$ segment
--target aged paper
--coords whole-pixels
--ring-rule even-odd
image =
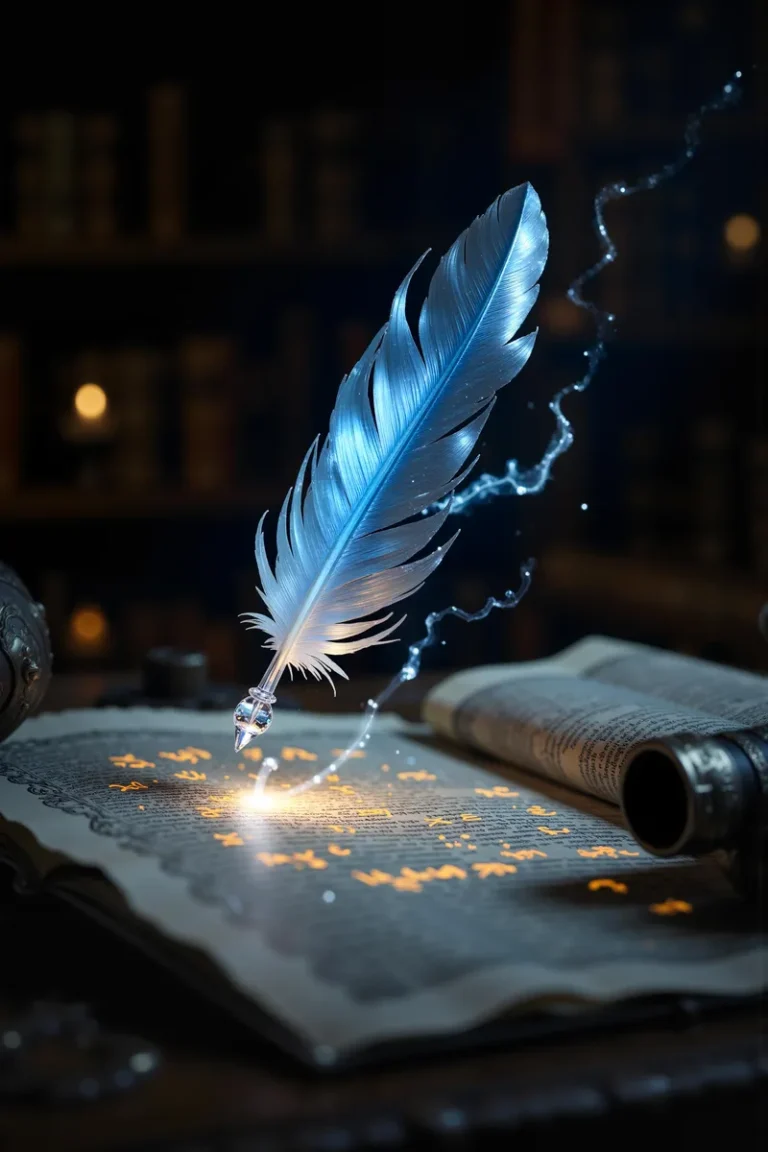
[[[458,673],[437,686],[425,700],[424,717],[440,734],[617,804],[621,771],[628,753],[644,742],[678,734],[711,735],[739,731],[768,722],[768,678],[635,644],[591,636],[552,658],[516,665],[493,665]]]
[[[343,773],[293,801],[281,802],[280,793],[326,763],[358,730],[359,718],[282,714],[259,746],[233,754],[230,716],[142,710],[102,710],[49,716],[30,722],[0,748],[0,808],[5,836],[34,837],[40,866],[68,859],[102,871],[119,890],[132,917],[169,944],[176,965],[205,992],[220,999],[224,984],[246,1019],[250,1004],[288,1030],[319,1064],[329,1064],[378,1042],[461,1032],[531,1002],[573,999],[602,1004],[626,997],[666,992],[745,995],[763,989],[768,966],[755,912],[736,898],[712,861],[660,861],[646,856],[617,824],[614,809],[525,776],[448,757],[424,738],[424,731],[384,715],[363,755],[348,762]],[[262,755],[280,759],[269,788],[274,804],[262,812],[250,803]],[[99,900],[94,884],[83,886],[83,899]]]

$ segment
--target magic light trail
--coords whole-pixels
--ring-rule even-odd
[[[707,115],[730,107],[740,99],[742,72],[737,70],[715,97],[703,104],[687,119],[683,133],[684,145],[677,156],[658,170],[631,183],[620,179],[601,187],[593,202],[593,223],[602,252],[599,258],[573,281],[567,291],[567,299],[592,315],[596,326],[596,340],[584,353],[588,364],[582,377],[558,391],[548,405],[555,418],[555,428],[546,450],[538,463],[522,469],[517,460],[510,459],[502,476],[483,474],[459,492],[424,510],[424,515],[438,508],[449,507],[449,515],[466,513],[477,504],[501,495],[525,496],[539,494],[549,481],[555,461],[571,447],[574,437],[572,425],[562,410],[562,403],[570,394],[585,392],[607,352],[607,342],[614,332],[615,315],[600,308],[581,294],[584,286],[617,259],[618,251],[605,225],[604,210],[608,203],[655,187],[676,175],[693,159],[699,148],[702,122]],[[439,624],[450,615],[469,623],[483,620],[495,609],[510,609],[516,607],[531,585],[534,562],[530,560],[520,568],[520,582],[516,591],[507,590],[502,598],[489,597],[481,609],[472,614],[454,605],[426,615],[424,637],[409,646],[407,660],[379,695],[367,701],[357,738],[326,767],[301,783],[281,793],[280,801],[305,793],[339,770],[354,753],[366,746],[377,713],[403,683],[414,680],[419,675],[423,651],[437,641]],[[254,806],[266,802],[265,789],[269,776],[279,767],[276,760],[267,757],[262,763],[253,792]]]

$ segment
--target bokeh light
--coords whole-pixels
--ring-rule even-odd
[[[107,411],[108,401],[106,393],[102,387],[95,383],[85,383],[78,388],[74,397],[74,406],[77,413],[83,420],[96,421],[103,417]]]
[[[106,647],[109,631],[108,621],[102,609],[97,605],[84,605],[75,609],[69,621],[69,636],[72,647],[77,651],[100,652]]]
[[[727,220],[724,230],[725,241],[729,248],[736,252],[745,253],[754,249],[760,241],[761,231],[759,222],[752,216],[748,214],[736,214]]]

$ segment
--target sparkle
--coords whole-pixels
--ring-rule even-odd
[[[322,898],[325,903],[330,904],[334,902],[336,898],[335,892],[331,890],[327,890],[323,892]]]

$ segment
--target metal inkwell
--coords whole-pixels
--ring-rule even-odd
[[[36,602],[17,574],[7,565],[0,563],[0,742],[8,737],[24,720],[38,709],[44,698],[50,683],[53,659],[48,628],[43,605]]]

